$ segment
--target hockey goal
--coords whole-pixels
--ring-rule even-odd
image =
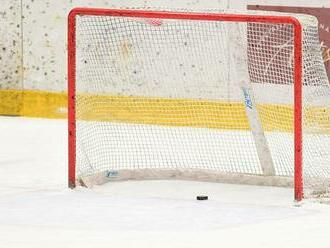
[[[330,89],[320,50],[317,21],[313,16],[260,12],[233,13],[214,11],[149,11],[78,8],[71,11],[69,16],[68,37],[69,131],[69,186],[74,187],[78,184],[88,186],[114,180],[139,179],[184,179],[239,183],[290,186],[294,187],[294,199],[299,201],[305,197],[325,196],[329,190],[330,166]]]

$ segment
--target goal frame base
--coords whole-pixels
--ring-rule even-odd
[[[230,173],[219,172],[210,170],[203,170],[193,169],[181,170],[159,169],[136,169],[134,170],[110,170],[104,171],[88,176],[81,177],[77,179],[76,184],[90,188],[94,185],[101,185],[109,182],[135,180],[182,180],[206,182],[218,183],[239,184],[251,185],[266,186],[293,187],[294,183],[293,178],[276,176],[266,176],[254,174]]]

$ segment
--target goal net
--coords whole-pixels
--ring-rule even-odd
[[[234,13],[214,11],[199,13],[193,12],[87,9],[74,9],[69,16],[69,173],[69,186],[74,187],[77,183],[88,186],[114,180],[139,179],[184,179],[269,185],[293,186],[295,190],[295,199],[300,200],[304,197],[326,196],[330,185],[330,87],[322,59],[318,34],[318,24],[316,18],[307,15],[285,14],[270,12],[256,12]]]

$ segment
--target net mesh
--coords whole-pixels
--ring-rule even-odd
[[[223,174],[264,175],[256,140],[246,108],[246,95],[239,80],[250,87],[258,112],[253,118],[263,127],[259,135],[265,138],[264,144],[270,152],[260,155],[268,156],[274,168],[276,177],[294,177],[294,127],[293,123],[294,95],[294,63],[293,59],[294,39],[293,25],[250,22],[251,23],[237,23],[221,21],[200,21],[81,15],[76,20],[76,144],[76,169],[79,178],[102,172],[118,176],[122,170],[147,172],[146,168],[160,171],[195,172],[196,176],[204,171]],[[310,16],[298,15],[303,27],[303,178],[305,196],[327,192],[330,175],[330,88],[320,52],[317,21]]]

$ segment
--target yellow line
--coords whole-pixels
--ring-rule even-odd
[[[0,115],[21,116],[33,117],[54,118],[66,118],[67,114],[67,97],[65,93],[57,93],[40,91],[24,90],[26,91],[14,90],[0,90]]]
[[[0,93],[0,114],[3,115],[17,116],[21,115],[21,112],[23,101],[22,91],[12,90],[1,90]]]
[[[171,126],[183,126],[232,130],[249,130],[249,125],[246,117],[244,104],[236,102],[223,102],[207,100],[178,99],[143,97],[127,96],[91,95],[85,94],[77,96],[77,119],[88,121],[98,121],[117,122]],[[66,93],[60,93],[37,91],[0,90],[0,115],[14,115],[31,117],[54,118],[66,118],[67,114],[67,98]],[[271,131],[293,132],[293,106],[276,104],[258,104],[259,113],[264,130]],[[330,134],[330,108],[310,107],[303,112],[305,113],[304,125],[309,127],[309,131],[316,133]]]
[[[210,128],[229,130],[249,130],[249,124],[245,112],[245,108],[242,103],[234,102],[225,102],[201,100],[156,98],[128,96],[98,96],[84,94],[86,95],[80,95],[77,99],[80,104],[77,109],[80,109],[84,111],[77,111],[77,119],[88,121],[96,121],[117,122],[174,126],[182,126]],[[263,126],[266,131],[277,131],[293,132],[293,108],[286,105],[259,104],[258,107]]]

